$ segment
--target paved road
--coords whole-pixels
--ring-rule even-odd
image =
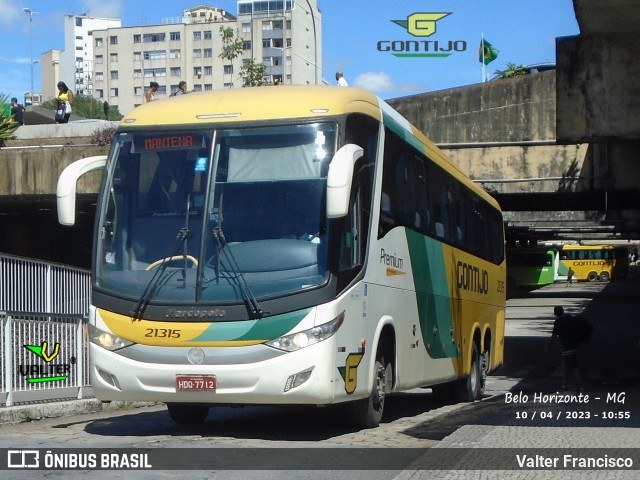
[[[174,447],[221,448],[246,455],[247,469],[264,448],[285,448],[286,455],[276,454],[260,460],[274,470],[259,471],[177,472],[172,470],[134,473],[136,478],[281,478],[281,469],[304,465],[306,451],[307,459],[323,457],[324,468],[339,467],[346,454],[363,453],[352,448],[380,448],[373,451],[382,465],[375,470],[357,471],[342,469],[316,471],[305,468],[287,474],[287,478],[348,478],[387,479],[444,478],[448,479],[497,478],[638,478],[637,471],[551,471],[516,469],[501,471],[472,468],[505,468],[505,458],[514,463],[516,453],[549,453],[543,449],[574,448],[590,452],[595,448],[637,448],[640,444],[639,337],[640,282],[605,285],[581,284],[570,287],[555,285],[509,299],[507,308],[506,353],[505,363],[488,382],[486,399],[472,404],[444,405],[437,403],[429,390],[417,390],[389,397],[388,414],[379,428],[354,432],[345,425],[338,408],[300,408],[292,410],[268,407],[214,408],[204,426],[185,428],[172,424],[163,405],[54,418],[0,427],[0,448],[94,448],[161,449],[169,454]],[[594,323],[594,339],[581,350],[581,360],[586,370],[588,403],[578,397],[567,403],[558,403],[555,395],[561,380],[560,357],[556,349],[545,355],[544,348],[551,329],[553,307],[561,303],[568,311],[582,314]],[[52,472],[41,478],[130,478],[132,472]],[[447,470],[421,470],[439,449],[446,453]],[[1,479],[34,478],[32,473],[0,472]],[[402,462],[400,467],[391,462],[403,453],[426,452]],[[363,469],[377,460],[365,455]]]

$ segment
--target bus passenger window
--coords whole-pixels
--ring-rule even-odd
[[[391,207],[391,200],[388,194],[383,192],[381,195],[381,199],[379,221],[379,238],[383,237],[383,236],[393,228],[395,224]]]

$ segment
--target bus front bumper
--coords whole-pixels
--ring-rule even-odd
[[[98,399],[107,400],[220,404],[312,404],[325,405],[333,402],[337,382],[344,383],[335,364],[335,350],[333,339],[329,339],[297,351],[284,354],[260,362],[210,365],[170,364],[143,362],[132,359],[90,343],[91,383],[94,394]],[[187,382],[183,380],[202,378],[206,382]]]

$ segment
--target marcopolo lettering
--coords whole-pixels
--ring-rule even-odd
[[[467,43],[463,40],[448,41],[440,42],[436,40],[381,40],[377,42],[377,50],[381,52],[419,53],[455,52],[464,52],[467,48]]]
[[[457,263],[457,284],[458,288],[469,291],[484,294],[488,294],[489,282],[489,276],[487,271],[483,270],[476,266],[459,261]]]
[[[225,310],[214,308],[216,309],[189,309],[183,310],[173,309],[169,309],[166,314],[166,318],[187,319],[193,318],[197,319],[202,318],[223,318],[227,312]]]

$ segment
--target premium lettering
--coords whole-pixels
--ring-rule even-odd
[[[404,262],[402,258],[398,257],[394,254],[387,254],[385,250],[381,248],[380,262],[385,265],[394,268],[402,270]]]

